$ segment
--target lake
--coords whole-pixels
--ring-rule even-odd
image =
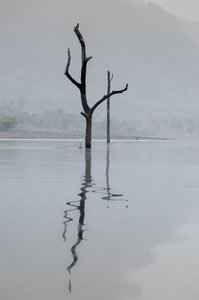
[[[91,152],[80,147],[80,140],[0,140],[0,169],[1,199],[0,203],[1,269],[0,296],[4,300],[128,300],[134,299],[143,300],[194,300],[199,299],[198,279],[199,275],[199,140],[130,141],[114,140],[108,148],[105,141],[94,140]]]

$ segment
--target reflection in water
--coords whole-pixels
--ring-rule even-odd
[[[68,206],[75,207],[65,211],[65,216],[63,216],[67,219],[64,223],[64,228],[63,237],[66,241],[67,223],[73,220],[72,218],[68,217],[68,213],[71,211],[75,210],[79,210],[79,220],[78,225],[77,242],[72,246],[71,251],[73,257],[73,261],[72,262],[68,267],[67,269],[70,275],[71,275],[71,271],[72,269],[76,264],[78,260],[77,250],[76,250],[78,245],[80,244],[83,239],[83,234],[84,230],[83,230],[85,214],[85,202],[87,198],[86,195],[87,191],[88,192],[87,188],[92,186],[91,165],[91,150],[86,148],[85,153],[85,171],[84,180],[81,187],[81,192],[77,195],[81,197],[79,201],[73,201],[67,203]],[[68,287],[70,292],[72,291],[71,278],[69,278],[69,287]],[[79,202],[79,205],[74,205],[75,202]]]
[[[77,195],[80,197],[80,200],[67,202],[67,203],[71,208],[66,210],[64,217],[66,220],[64,223],[64,230],[62,236],[66,242],[67,227],[68,223],[74,220],[69,215],[70,212],[75,210],[79,211],[79,217],[77,235],[77,240],[75,244],[71,247],[71,251],[73,259],[71,263],[67,268],[67,270],[69,273],[69,284],[68,288],[70,292],[72,291],[71,276],[71,272],[72,268],[76,265],[78,260],[77,249],[78,246],[81,242],[83,240],[85,212],[85,202],[87,198],[86,194],[89,192],[86,188],[92,188],[95,183],[93,183],[91,172],[91,149],[85,149],[85,170],[84,179],[80,188],[81,192]],[[106,194],[106,196],[102,197],[103,200],[112,201],[129,201],[127,200],[119,199],[114,197],[122,197],[122,194],[115,194],[111,193],[109,174],[110,164],[110,147],[111,146],[107,145],[106,160],[106,188],[101,188],[93,190],[92,192]]]
[[[95,190],[92,192],[104,194],[107,196],[103,196],[101,199],[109,201],[124,201],[128,202],[128,200],[121,199],[116,197],[121,197],[124,195],[122,194],[115,194],[111,193],[110,182],[109,176],[110,164],[110,144],[107,144],[106,159],[106,188],[103,188]],[[106,207],[109,208],[109,206]],[[129,207],[127,206],[126,206],[127,208]]]

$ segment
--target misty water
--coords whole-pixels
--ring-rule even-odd
[[[1,191],[0,211],[1,251],[1,273],[0,292],[2,300],[55,300],[129,300],[133,299],[148,300],[194,300],[199,298],[198,276],[199,268],[199,140],[129,141],[112,141],[108,148],[105,141],[93,141],[92,151],[86,151],[79,146],[81,141],[75,140],[0,140],[0,169]]]

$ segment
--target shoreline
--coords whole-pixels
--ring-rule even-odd
[[[80,139],[84,140],[84,135],[73,135],[56,133],[42,132],[24,132],[12,131],[2,132],[0,130],[0,139],[75,139]],[[139,140],[173,140],[173,138],[159,137],[139,136],[138,137]],[[113,140],[117,139],[122,140],[136,140],[138,136],[112,136],[111,139]],[[93,135],[93,139],[106,139],[106,136],[97,136]]]

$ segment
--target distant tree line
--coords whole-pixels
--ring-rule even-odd
[[[22,107],[18,102],[11,101],[3,106],[0,106],[0,119],[2,120],[0,123],[0,130],[4,131],[8,130],[35,131],[64,133],[72,135],[84,135],[84,121],[80,114],[67,114],[64,109],[58,108],[55,110],[48,110],[38,113],[31,113],[26,111],[25,107]],[[129,121],[121,120],[111,117],[111,130],[112,136],[132,136],[136,135],[145,136],[149,135],[154,136],[161,136],[168,135],[166,136],[179,135],[199,135],[199,119],[197,116],[193,118],[187,117],[182,117],[170,116],[166,118],[152,118],[148,120],[140,119]],[[93,120],[93,130],[95,135],[106,136],[106,115],[103,120],[99,121]]]
[[[169,134],[173,134],[171,133],[178,134],[188,134],[190,135],[195,134],[199,135],[199,118],[194,118],[184,117],[186,118],[170,116],[169,118],[165,118],[161,119],[152,118],[149,125],[151,131],[158,134],[160,132],[165,133],[163,132],[167,132]]]
[[[18,122],[17,121],[15,117],[11,116],[0,116],[0,131],[9,131],[7,130],[15,128]]]
[[[17,103],[12,102],[5,106],[0,108],[0,114],[5,115],[9,118],[15,118],[17,127],[16,130],[21,131],[49,132],[60,133],[65,133],[71,135],[84,135],[84,120],[80,115],[72,114],[68,114],[61,108],[54,110],[46,110],[40,113],[29,113],[21,108]],[[114,135],[126,135],[124,136],[132,135],[136,132],[137,128],[134,122],[119,121],[113,117],[111,121],[112,133]],[[100,121],[93,120],[93,129],[95,135],[106,136],[106,119],[104,116],[104,119]],[[2,127],[0,130],[4,131],[6,129]],[[7,129],[12,129],[15,127],[11,127]]]

